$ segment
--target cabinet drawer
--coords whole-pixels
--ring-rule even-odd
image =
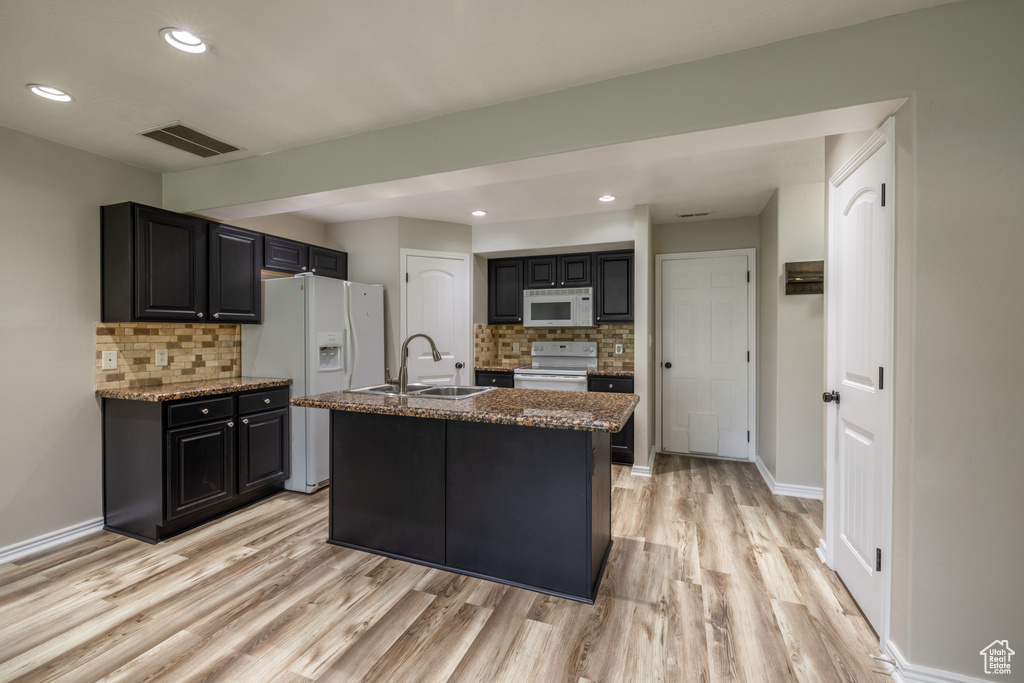
[[[245,414],[287,407],[289,404],[289,393],[287,388],[282,388],[272,390],[248,393],[239,396],[239,414]]]
[[[476,373],[476,384],[479,386],[492,386],[510,388],[514,388],[514,377],[512,372],[492,372],[480,371]]]
[[[234,397],[229,396],[212,399],[177,402],[170,403],[167,408],[167,427],[174,427],[198,422],[232,417],[234,412]]]
[[[588,378],[588,391],[595,391],[617,393],[633,393],[634,380],[631,378],[592,376]]]

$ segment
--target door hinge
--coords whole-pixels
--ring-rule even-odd
[[[408,283],[409,281],[409,274],[407,271],[405,274],[405,282]]]
[[[878,371],[878,387],[881,391],[884,387],[884,368],[879,366]]]
[[[746,280],[749,284],[750,280],[750,271],[748,270],[746,274]]]
[[[881,189],[881,205],[882,207],[886,206],[886,184],[882,182]]]
[[[750,360],[750,351],[747,351],[747,361],[749,364]]]
[[[882,568],[882,551],[880,548],[876,548],[876,568],[875,566],[876,571],[880,572]]]
[[[750,432],[748,429],[747,434],[747,441],[749,444],[750,440]]]

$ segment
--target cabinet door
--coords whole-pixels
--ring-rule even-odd
[[[596,273],[597,281],[595,321],[599,324],[613,322],[632,322],[634,318],[634,296],[633,251],[625,252],[604,252],[596,254]]]
[[[309,246],[309,263],[310,271],[316,275],[338,279],[347,279],[347,253],[315,246]]]
[[[185,428],[167,430],[166,442],[166,507],[166,516],[168,520],[220,504],[235,495],[235,463],[234,421],[224,420]]]
[[[263,236],[259,233],[226,225],[209,224],[209,272],[210,318],[219,322],[259,323],[261,310],[260,299],[260,272],[263,262]]]
[[[181,320],[196,321],[204,318],[207,303],[206,290],[207,273],[206,224],[202,219],[147,207],[134,206],[133,226],[135,250],[134,299],[134,317],[139,320]]]
[[[287,273],[296,273],[307,272],[309,265],[309,245],[296,241],[269,235],[264,235],[264,258],[263,267],[268,270]]]
[[[529,257],[525,259],[525,289],[530,289],[549,288],[557,286],[556,260],[556,256],[541,256],[539,257]]]
[[[610,434],[610,443],[612,462],[619,464],[632,465],[634,461],[634,419],[632,415],[624,427],[618,432]],[[633,379],[627,378],[596,376],[589,376],[588,381],[588,392],[602,391],[613,393],[633,393],[634,389]]]
[[[488,263],[488,323],[493,324],[522,323],[523,311],[523,276],[524,264],[523,259],[490,259]]]
[[[580,254],[558,255],[557,267],[559,287],[587,287],[593,285],[592,268],[592,254]]]
[[[289,417],[288,408],[249,415],[240,419],[238,459],[238,493],[242,493],[275,483],[283,482],[289,475],[290,454],[289,447]]]

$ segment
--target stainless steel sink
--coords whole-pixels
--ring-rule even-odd
[[[468,398],[494,389],[497,387],[461,386],[414,384],[408,384],[408,391],[404,394],[399,394],[395,385],[391,384],[383,384],[346,390],[350,393],[362,393],[389,396],[397,396],[435,398],[454,399]]]
[[[417,397],[429,397],[436,398],[457,399],[466,398],[481,394],[495,389],[497,387],[479,386],[436,386],[421,391],[416,394]]]

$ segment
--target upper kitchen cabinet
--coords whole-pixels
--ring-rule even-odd
[[[102,317],[104,322],[163,321],[200,321],[204,319],[207,303],[207,223],[202,219],[129,202],[102,207],[103,304]]]
[[[597,286],[595,295],[596,301],[595,321],[599,324],[614,322],[634,322],[634,251],[622,251],[620,252],[603,252],[595,254],[595,265]]]
[[[316,246],[309,246],[309,257],[310,271],[316,275],[338,279],[347,279],[347,253]]]
[[[261,308],[260,270],[263,263],[263,234],[231,226],[219,224],[209,224],[209,317],[216,322],[245,323],[259,323]]]
[[[592,273],[592,254],[586,253],[529,257],[525,258],[525,289],[535,289],[561,287],[583,287],[592,286],[593,282]]]
[[[509,259],[488,259],[488,324],[513,324],[522,322],[523,309],[524,263],[523,258],[513,258]]]
[[[317,275],[339,279],[347,279],[347,253],[329,249],[275,236],[264,235],[264,256],[263,267],[271,271],[296,274],[309,272]]]

